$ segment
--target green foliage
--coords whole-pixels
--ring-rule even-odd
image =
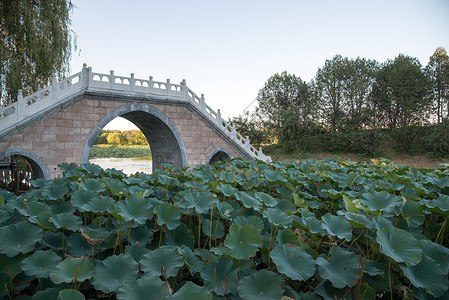
[[[93,145],[90,155],[91,158],[134,158],[138,157],[145,158],[151,158],[152,154],[151,149],[147,146],[120,146],[118,147],[106,145]]]
[[[2,190],[0,210],[0,296],[8,298],[31,295],[36,299],[62,298],[71,299],[115,298],[120,299],[163,299],[168,296],[177,299],[211,299],[279,299],[283,296],[298,299],[338,298],[357,299],[424,297],[448,297],[449,243],[448,229],[449,207],[449,168],[415,170],[384,161],[370,164],[339,160],[263,163],[235,159],[211,166],[200,166],[193,169],[169,169],[148,175],[140,173],[127,177],[123,173],[106,171],[94,165],[61,165],[64,179],[33,181],[34,189],[19,197]]]
[[[428,151],[433,153],[434,156],[439,157],[449,157],[449,119],[445,119],[441,123],[431,126],[424,132],[428,134],[426,134],[424,139],[426,147]]]
[[[70,0],[33,1],[27,0],[19,1],[13,0],[1,0],[0,5],[0,22],[1,26],[0,35],[0,103],[16,101],[18,90],[22,89],[25,95],[37,91],[39,86],[45,86],[51,79],[52,73],[57,72],[60,78],[68,73],[72,47],[73,33],[70,28],[70,14],[72,10],[72,4]]]
[[[97,137],[94,144],[97,145],[107,145],[105,144],[116,146],[148,146],[148,141],[144,135],[140,130],[127,130],[123,131],[117,130],[102,130]]]

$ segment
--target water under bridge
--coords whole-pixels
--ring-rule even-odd
[[[142,132],[149,142],[153,158],[153,169],[159,169],[166,163],[179,167],[193,167],[200,164],[208,164],[228,158],[239,157],[251,160],[271,161],[270,157],[264,155],[260,149],[255,149],[250,143],[249,139],[240,135],[235,128],[222,119],[220,110],[215,111],[205,103],[204,95],[199,96],[186,86],[185,79],[179,84],[154,81],[152,77],[145,79],[136,79],[132,73],[130,77],[116,76],[112,70],[109,74],[94,73],[91,68],[84,65],[81,72],[59,81],[53,76],[51,84],[35,93],[24,97],[20,91],[16,102],[0,107],[0,160],[15,155],[23,156],[31,167],[33,178],[53,178],[61,175],[58,164],[65,163],[88,164],[91,149],[98,134],[113,119],[120,116],[134,123]]]

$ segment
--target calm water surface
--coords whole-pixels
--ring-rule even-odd
[[[96,164],[100,166],[104,169],[112,168],[123,171],[125,174],[130,175],[139,172],[148,173],[152,173],[152,160],[140,160],[132,158],[94,158],[89,160],[89,163]]]

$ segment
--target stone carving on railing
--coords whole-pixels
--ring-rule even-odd
[[[47,87],[41,89],[35,93],[24,97],[20,89],[16,102],[0,106],[0,134],[9,128],[13,127],[31,116],[35,116],[46,111],[49,108],[55,105],[62,104],[68,97],[87,90],[102,90],[122,92],[129,92],[153,96],[163,96],[176,100],[186,100],[195,105],[202,114],[210,119],[219,129],[242,149],[253,158],[265,161],[271,161],[270,157],[263,154],[261,149],[257,150],[251,145],[248,137],[241,136],[236,130],[235,126],[232,126],[222,119],[220,108],[216,111],[206,104],[204,94],[198,95],[188,88],[185,79],[179,84],[171,83],[169,79],[165,82],[154,81],[152,75],[148,79],[136,79],[133,73],[128,77],[118,76],[112,71],[108,74],[94,73],[91,68],[84,64],[82,71],[61,80],[57,82],[56,75],[52,76],[51,84]]]

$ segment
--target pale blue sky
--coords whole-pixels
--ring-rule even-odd
[[[83,63],[87,63],[95,72],[108,73],[113,69],[117,75],[127,76],[131,73],[135,73],[136,78],[147,78],[151,75],[158,81],[164,81],[168,78],[176,84],[185,78],[189,87],[197,94],[204,93],[208,104],[214,109],[220,109],[225,118],[241,114],[246,106],[253,101],[269,77],[285,70],[298,76],[307,81],[311,80],[327,59],[331,59],[338,54],[352,58],[359,56],[383,62],[388,59],[393,59],[401,53],[418,58],[424,66],[437,47],[441,46],[449,51],[449,0],[378,0],[374,1],[354,0],[320,0],[234,1],[173,1],[73,0],[75,7],[72,17],[73,29],[77,35],[79,52],[73,54],[71,65],[72,73],[80,72]]]

